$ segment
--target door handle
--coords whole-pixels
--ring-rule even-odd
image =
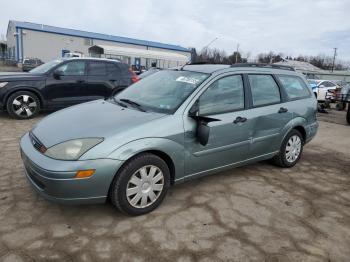
[[[80,83],[84,83],[86,81],[84,80],[78,80],[75,82]]]
[[[242,123],[247,121],[247,118],[238,116],[233,122],[235,124]]]
[[[279,113],[284,113],[288,112],[288,109],[283,107],[281,107],[278,112]]]

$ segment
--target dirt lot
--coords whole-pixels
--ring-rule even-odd
[[[345,125],[345,112],[332,113],[327,115],[321,115],[320,129],[317,137],[306,147],[301,160],[298,165],[291,169],[280,169],[265,162],[236,169],[176,186],[171,189],[168,196],[159,209],[148,215],[130,218],[119,213],[110,204],[89,206],[64,206],[51,203],[41,198],[34,192],[25,179],[19,153],[18,142],[20,136],[30,129],[41,117],[27,121],[18,121],[10,119],[4,113],[0,113],[0,261],[92,261],[96,260],[131,261],[296,261],[350,261],[350,126]]]

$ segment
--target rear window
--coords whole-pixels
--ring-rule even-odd
[[[90,62],[89,65],[88,75],[97,76],[103,76],[107,74],[106,63],[98,62]]]
[[[304,98],[309,96],[310,94],[308,88],[304,82],[299,77],[291,76],[278,76],[278,77],[284,88],[289,98],[293,99]]]

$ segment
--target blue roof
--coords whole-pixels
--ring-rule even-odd
[[[144,40],[135,39],[126,37],[115,36],[111,35],[96,33],[72,29],[63,28],[52,26],[34,23],[17,21],[12,20],[8,23],[13,23],[15,27],[31,30],[46,32],[59,34],[73,36],[89,38],[110,41],[138,45],[174,50],[186,52],[190,52],[190,50],[186,48],[176,45],[167,44],[156,42]]]

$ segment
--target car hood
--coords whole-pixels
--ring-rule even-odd
[[[32,131],[35,136],[48,148],[54,145],[65,141],[79,138],[98,137],[107,138],[148,122],[166,116],[163,114],[148,112],[143,112],[130,108],[124,108],[110,102],[101,100],[94,101],[70,107],[52,114],[45,118],[36,125]]]
[[[39,74],[35,74],[20,72],[1,72],[0,75],[0,81],[4,81],[8,82],[15,81],[27,81],[34,80],[32,81],[40,80],[46,77],[44,76],[46,75]]]

